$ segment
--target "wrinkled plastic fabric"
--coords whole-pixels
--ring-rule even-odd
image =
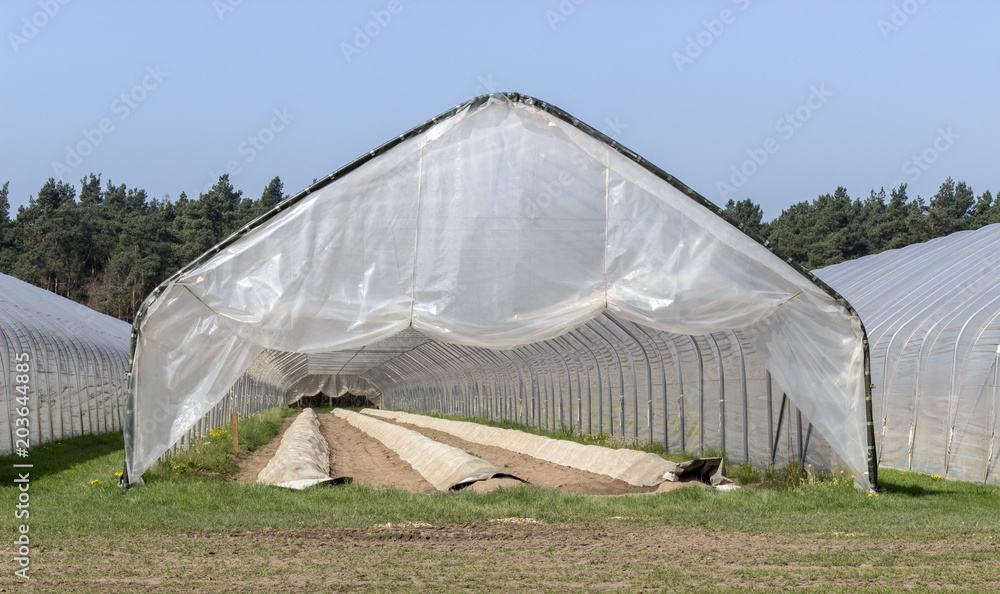
[[[381,406],[382,393],[365,378],[357,376],[323,375],[308,375],[289,388],[286,394],[286,404],[291,404],[304,398],[314,396],[322,393],[333,398],[338,398],[350,394],[364,396],[376,406]]]
[[[367,435],[377,440],[394,452],[439,491],[447,491],[454,488],[499,476],[511,476],[488,462],[460,449],[438,442],[412,430],[402,427],[346,409],[335,409],[332,413]]]
[[[437,341],[501,349],[557,337],[610,309],[618,317],[671,333],[700,334],[743,328],[796,405],[814,422],[841,459],[867,485],[862,331],[843,305],[757,242],[670,183],[593,136],[532,105],[497,96],[473,105],[405,140],[295,203],[169,285],[141,320],[134,362],[134,440],[127,450],[128,476],[136,478],[222,396],[263,349],[308,353],[360,347],[412,327]]]
[[[997,367],[1000,360],[1000,224],[960,233],[817,270],[817,274],[852,302],[864,322],[870,336],[875,427],[880,465],[922,472],[952,479],[999,484],[997,468],[1000,446],[997,429],[1000,418],[1000,386]]]
[[[297,490],[304,489],[317,484],[331,482],[330,471],[330,451],[328,442],[321,433],[319,420],[313,409],[305,409],[289,426],[283,435],[279,446],[273,457],[258,475],[257,482]]]
[[[82,435],[121,431],[127,394],[126,371],[128,366],[130,325],[10,276],[0,274],[0,425],[0,455],[8,454],[27,443],[29,448],[39,444]],[[18,419],[28,419],[27,438],[23,435],[25,427]],[[26,407],[15,399],[27,395]],[[16,391],[19,386],[27,386],[27,394]],[[25,407],[28,412],[27,417],[20,414]]]
[[[515,430],[491,427],[475,423],[448,420],[402,412],[364,409],[363,414],[440,431],[472,443],[500,448],[556,464],[590,472],[623,481],[634,486],[655,486],[667,479],[667,473],[676,465],[655,454],[623,448],[617,449],[594,445],[585,445],[566,440],[559,440]]]

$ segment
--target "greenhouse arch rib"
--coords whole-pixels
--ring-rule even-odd
[[[720,209],[678,180],[605,135],[550,104],[516,93],[481,95],[447,111],[370,152],[281,203],[187,265],[153,291],[138,310],[132,334],[132,356],[129,377],[130,392],[126,423],[126,485],[138,482],[154,453],[166,450],[207,405],[193,405],[198,394],[178,396],[161,390],[147,395],[143,381],[155,385],[165,373],[173,381],[183,379],[194,392],[205,394],[231,382],[232,369],[247,365],[257,351],[288,346],[288,334],[254,335],[250,325],[262,326],[275,321],[246,303],[224,304],[201,283],[212,282],[212,275],[222,266],[234,266],[250,250],[308,208],[333,208],[342,202],[318,202],[341,192],[350,183],[363,183],[366,178],[351,175],[375,175],[383,165],[386,183],[410,183],[407,173],[418,172],[413,186],[419,197],[419,215],[408,221],[416,229],[458,220],[455,212],[438,220],[431,217],[432,208],[458,208],[450,204],[443,207],[438,195],[426,195],[428,167],[424,148],[469,148],[461,143],[474,143],[490,119],[485,114],[500,117],[509,112],[523,127],[522,133],[543,142],[571,144],[588,167],[601,172],[600,182],[594,177],[592,188],[599,187],[604,219],[602,301],[583,304],[562,318],[544,319],[545,324],[529,333],[506,327],[495,334],[461,333],[476,325],[457,328],[440,326],[446,319],[437,317],[440,304],[421,301],[430,289],[417,284],[419,248],[423,258],[434,258],[433,245],[425,243],[448,235],[425,237],[422,230],[414,239],[414,254],[401,254],[406,259],[414,257],[411,295],[396,296],[410,301],[410,318],[383,324],[382,331],[343,337],[340,342],[326,346],[306,341],[298,352],[355,348],[384,338],[409,325],[432,338],[476,347],[507,348],[549,339],[569,331],[611,307],[620,318],[670,332],[700,334],[739,328],[750,329],[755,347],[768,359],[776,378],[801,386],[818,386],[821,394],[841,389],[844,400],[855,399],[854,416],[863,405],[865,418],[844,417],[850,424],[848,437],[838,437],[828,424],[825,436],[837,442],[832,444],[865,486],[877,487],[877,475],[868,360],[868,344],[864,327],[851,305],[823,282],[736,222]],[[711,246],[748,260],[744,276],[765,296],[749,303],[733,297],[729,305],[739,311],[725,311],[721,304],[703,320],[682,319],[692,306],[686,301],[669,310],[645,311],[633,301],[646,288],[639,279],[622,277],[619,268],[609,281],[610,267],[629,264],[620,258],[635,256],[627,251],[616,261],[613,256],[611,232],[622,233],[620,228],[611,229],[611,216],[627,216],[607,209],[625,209],[609,200],[625,200],[622,204],[649,209],[675,209],[685,224],[712,226]],[[795,359],[800,356],[793,343],[806,339],[784,319],[806,320],[808,310],[841,330],[848,345],[840,353],[844,366],[839,387],[824,386],[819,378],[807,378],[805,372],[794,375]],[[194,312],[203,316],[216,353],[225,353],[225,363],[192,380],[177,369],[168,369],[169,356],[155,363],[170,341],[183,338],[166,330],[166,319],[175,322]],[[539,176],[546,158],[556,161],[566,155],[540,152],[533,153],[521,146],[522,154],[514,155],[537,168],[523,173],[526,177]],[[839,403],[831,404],[807,389],[799,389],[800,403],[826,412],[837,406],[837,415],[852,407]],[[834,364],[823,360],[824,346],[816,345],[807,364],[827,369]],[[720,255],[709,251],[695,254],[716,264]],[[169,425],[169,435],[156,434],[157,423]],[[495,142],[513,144],[518,140],[497,135]],[[596,200],[591,211],[580,210],[580,216],[590,216],[598,209]],[[652,233],[644,237],[651,241],[667,241]],[[674,296],[679,300],[696,298],[680,292]],[[290,314],[282,319],[293,325],[297,319]],[[771,291],[773,281],[782,285],[782,291]],[[248,293],[240,296],[252,300],[264,297]],[[427,310],[412,309],[418,302],[427,306]],[[234,290],[231,286],[219,286],[210,290]],[[495,203],[495,208],[510,207],[508,203]],[[538,224],[536,218],[525,218],[528,224]],[[694,267],[694,264],[670,262],[674,265]],[[636,222],[643,222],[640,213],[635,213]],[[376,224],[367,218],[361,225]],[[345,194],[335,200],[351,200]],[[830,424],[843,421],[838,415]],[[787,292],[793,284],[799,291]],[[521,312],[527,320],[532,312]],[[550,256],[539,250],[540,258]],[[609,296],[611,287],[619,291]],[[222,398],[213,391],[211,398]],[[582,209],[586,205],[572,203]]]

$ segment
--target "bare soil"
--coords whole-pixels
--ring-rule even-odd
[[[401,426],[422,434],[434,440],[460,449],[489,462],[508,473],[534,485],[553,488],[560,491],[594,495],[612,495],[651,492],[655,491],[657,487],[637,487],[610,477],[549,462],[501,448],[473,443],[441,431],[403,423],[397,423]]]
[[[401,423],[402,426],[486,460],[515,478],[501,477],[477,482],[465,487],[478,492],[486,492],[524,482],[561,491],[592,495],[622,495],[663,492],[690,486],[709,488],[701,483],[664,483],[658,487],[637,487],[613,478],[556,464],[501,448],[476,444],[437,430]],[[395,453],[376,440],[331,413],[318,414],[322,433],[329,443],[331,452],[331,478],[350,477],[352,481],[373,486],[391,486],[412,492],[428,494],[436,492],[435,488]],[[246,484],[255,482],[258,474],[275,454],[285,431],[294,420],[295,415],[285,419],[282,429],[268,445],[259,448],[240,464],[240,470],[236,477],[237,482]]]
[[[422,522],[357,529],[256,530],[239,532],[209,531],[118,540],[96,537],[46,551],[33,570],[35,591],[184,591],[189,592],[336,591],[621,591],[751,589],[819,588],[825,590],[905,588],[936,589],[954,583],[957,578],[977,591],[990,591],[1000,586],[994,558],[981,543],[953,543],[962,566],[928,572],[941,552],[941,543],[891,542],[804,538],[785,535],[715,532],[701,528],[550,525],[530,518],[506,518],[485,523],[437,526]],[[837,551],[835,567],[827,565],[830,551]],[[99,557],[86,552],[101,549]]]
[[[331,413],[318,414],[323,436],[327,439],[331,452],[331,478],[350,477],[354,482],[374,486],[390,486],[418,493],[436,493],[437,489],[427,481],[410,465],[376,439],[369,436]]]

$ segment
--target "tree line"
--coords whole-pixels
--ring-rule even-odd
[[[965,182],[955,182],[949,176],[940,186],[936,194],[926,201],[921,197],[909,199],[905,183],[891,190],[887,199],[884,188],[863,199],[850,197],[844,187],[838,187],[834,193],[821,195],[811,202],[805,201],[791,205],[772,221],[763,223],[763,212],[760,206],[748,199],[738,201],[728,200],[725,211],[808,269],[814,269],[940,237],[962,230],[973,230],[1000,221],[1000,195],[995,200],[990,190],[985,190],[978,198]]]
[[[207,192],[192,200],[182,193],[176,201],[150,199],[145,190],[102,182],[100,175],[91,174],[81,180],[79,194],[72,185],[50,178],[26,206],[20,206],[16,218],[11,218],[7,182],[0,190],[0,271],[88,306],[103,313],[131,322],[140,304],[155,287],[183,266],[248,222],[270,209],[284,198],[282,181],[275,176],[257,200],[246,198],[232,186],[227,173]]]
[[[157,285],[193,259],[285,198],[280,177],[274,177],[257,200],[234,189],[225,173],[211,189],[194,200],[181,193],[177,201],[150,199],[144,190],[102,181],[100,175],[89,174],[81,180],[79,192],[72,185],[49,178],[38,192],[11,218],[7,182],[0,190],[0,271],[131,323],[141,302]],[[850,197],[845,188],[790,206],[771,222],[764,222],[761,206],[749,199],[727,202],[726,212],[810,270],[1000,221],[1000,195],[996,200],[988,190],[977,197],[965,182],[956,183],[949,177],[929,200],[908,198],[905,183],[891,190],[887,198],[884,188],[863,199]]]

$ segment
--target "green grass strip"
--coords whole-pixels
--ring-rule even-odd
[[[374,488],[363,485],[317,486],[298,493],[274,487],[236,484],[230,477],[232,468],[215,449],[231,447],[231,439],[220,431],[183,456],[179,455],[147,474],[147,484],[124,494],[117,484],[124,458],[122,434],[77,437],[31,450],[31,533],[41,542],[113,533],[121,537],[153,533],[177,534],[194,530],[289,529],[316,527],[364,528],[380,524],[422,521],[434,524],[480,522],[495,518],[528,517],[551,523],[591,525],[607,522],[640,526],[701,526],[710,530],[793,534],[878,541],[896,538],[917,541],[956,540],[995,541],[1000,533],[1000,488],[946,480],[917,473],[883,469],[884,494],[871,496],[842,481],[806,481],[794,488],[751,487],[729,493],[690,489],[657,495],[618,497],[591,497],[524,485],[485,494],[463,491],[422,496],[391,488]],[[241,434],[260,445],[268,441],[267,431],[276,431],[288,410],[268,411],[240,423]],[[11,510],[18,496],[13,465],[26,460],[9,456],[0,458],[0,500],[11,502]],[[19,522],[10,512],[1,523],[6,534],[13,535]]]

